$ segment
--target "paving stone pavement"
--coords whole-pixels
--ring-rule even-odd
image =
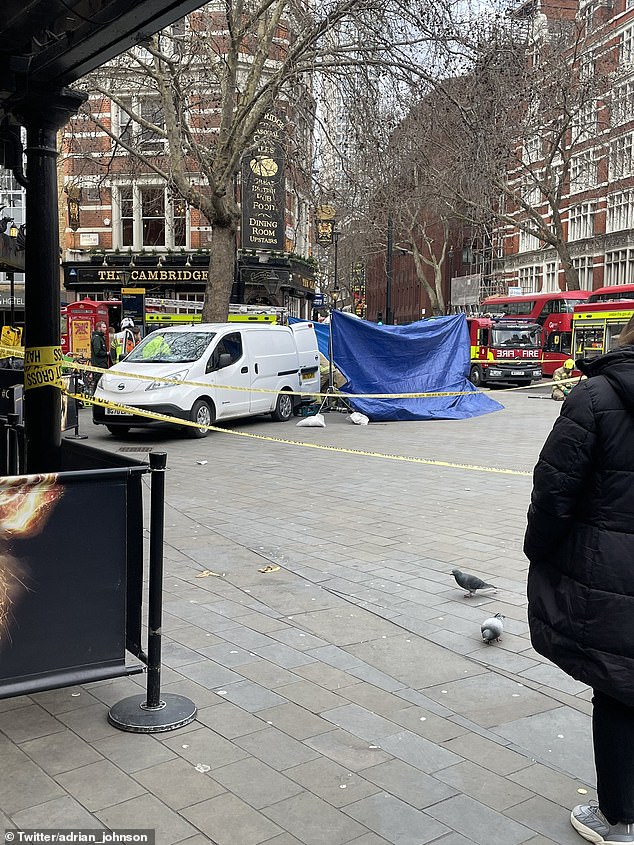
[[[0,825],[26,827],[154,827],[158,843],[237,845],[521,845],[571,845],[581,841],[568,823],[569,807],[594,795],[588,691],[531,650],[525,612],[526,563],[521,550],[531,476],[485,471],[488,467],[529,473],[560,406],[534,394],[496,392],[506,409],[472,420],[351,425],[343,414],[329,413],[325,430],[253,419],[233,425],[238,432],[422,459],[426,464],[348,454],[216,433],[201,442],[154,430],[119,439],[92,425],[85,410],[81,424],[91,443],[114,451],[130,447],[168,451],[164,600],[164,690],[188,695],[199,706],[197,721],[179,731],[149,736],[120,733],[105,720],[109,706],[143,687],[143,675],[0,701]],[[499,588],[467,600],[449,574],[453,566],[476,573]],[[487,647],[480,638],[479,622],[498,611],[507,616],[501,643]],[[278,572],[260,572],[268,563],[280,565]]]

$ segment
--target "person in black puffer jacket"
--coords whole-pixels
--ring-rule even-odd
[[[593,736],[599,806],[583,805],[573,808],[570,821],[583,838],[593,842],[634,842],[634,316],[619,337],[619,348],[596,359],[576,361],[577,366],[588,378],[573,388],[543,448],[534,471],[534,482],[523,549],[530,562],[528,581],[528,616],[533,647],[571,676],[593,688]]]

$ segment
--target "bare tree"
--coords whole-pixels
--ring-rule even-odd
[[[412,82],[420,62],[411,48],[426,37],[407,29],[397,0],[334,0],[309,8],[292,0],[227,0],[211,4],[189,17],[188,27],[159,33],[104,68],[90,80],[91,91],[104,99],[88,101],[94,106],[84,119],[111,141],[107,178],[114,179],[136,160],[136,172],[158,176],[173,193],[201,212],[212,231],[210,265],[202,319],[219,320],[226,318],[234,275],[236,238],[239,227],[238,181],[243,157],[254,154],[262,121],[272,113],[281,114],[286,127],[280,142],[296,183],[302,183],[307,195],[312,186],[311,135],[316,106],[313,91],[314,79],[346,80],[357,76],[362,65],[368,70],[364,79],[376,89],[385,88],[388,71],[397,83]],[[110,120],[102,111],[108,102],[115,104],[120,120]]]

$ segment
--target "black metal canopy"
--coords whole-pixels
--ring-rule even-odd
[[[10,109],[9,101],[16,96],[22,98],[35,88],[40,91],[59,90],[137,43],[203,5],[202,0],[3,0],[0,15],[0,115]]]

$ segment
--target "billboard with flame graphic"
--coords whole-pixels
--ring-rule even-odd
[[[129,594],[128,549],[131,535],[127,512],[138,513],[137,503],[129,502],[131,491],[129,473],[123,469],[92,472],[76,472],[0,478],[0,698],[126,674],[125,663],[126,637],[126,605]],[[138,476],[139,497],[141,484]]]

